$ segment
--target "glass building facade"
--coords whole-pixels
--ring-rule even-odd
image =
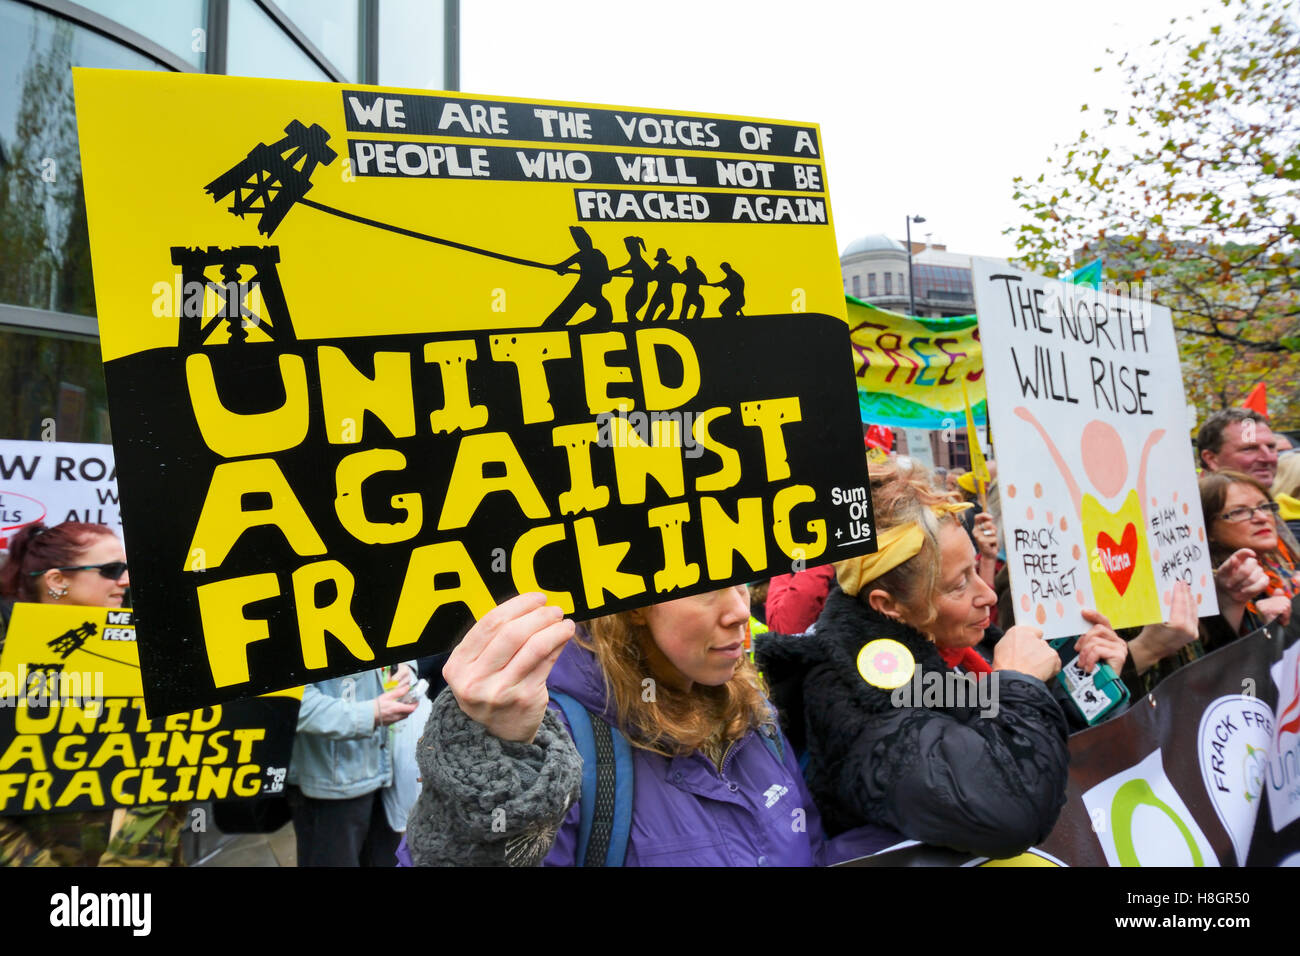
[[[967,268],[953,267],[919,263],[914,263],[913,268],[913,278],[915,294],[918,299],[928,299],[945,300],[960,303],[973,303],[974,296],[971,270]]]
[[[48,440],[107,443],[112,437],[101,362],[71,73],[72,66],[213,73],[438,89],[458,88],[458,0],[123,0],[0,0],[0,440]],[[185,828],[182,840],[186,861],[193,864],[233,855],[243,864],[260,859],[219,826],[226,825],[210,804],[191,807],[192,820],[213,818],[212,825]]]
[[[109,442],[111,433],[102,375],[72,86],[71,66],[196,72],[441,89],[458,88],[458,0],[81,0],[0,0],[0,439],[39,439],[54,436],[61,441]]]

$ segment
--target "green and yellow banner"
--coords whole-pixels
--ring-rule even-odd
[[[976,315],[939,318],[910,317],[873,306],[851,296],[845,296],[861,418],[863,422],[899,427],[937,429],[949,427],[966,412],[962,386],[965,381],[975,424],[986,425],[986,404],[982,354]]]

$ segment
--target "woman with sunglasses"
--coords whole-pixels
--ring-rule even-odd
[[[0,817],[0,864],[8,866],[41,865],[142,865],[165,866],[179,863],[179,844],[185,809],[180,803],[109,810]],[[13,602],[78,605],[92,607],[122,607],[130,582],[123,545],[111,529],[103,525],[66,522],[50,528],[38,523],[25,526],[10,540],[8,558],[0,572],[0,618],[6,626]]]

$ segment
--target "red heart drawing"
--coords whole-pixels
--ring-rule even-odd
[[[1098,551],[1103,568],[1120,595],[1124,595],[1135,569],[1137,548],[1137,534],[1135,525],[1131,522],[1125,526],[1121,540],[1118,544],[1105,532],[1099,533],[1097,540]]]

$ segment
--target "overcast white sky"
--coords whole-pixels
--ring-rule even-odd
[[[1203,4],[1196,0],[1096,0],[1067,6],[1040,0],[917,0],[914,2],[831,2],[831,0],[462,0],[461,88],[467,92],[700,112],[735,114],[820,123],[838,244],[841,249],[859,235],[882,232],[901,238],[908,213],[928,218],[912,233],[947,243],[951,251],[1010,256],[1014,247],[1001,231],[1020,220],[1013,200],[1012,176],[1038,172],[1054,145],[1071,142],[1091,116],[1098,116],[1103,100],[1117,106],[1121,89],[1118,70],[1093,71],[1107,59],[1106,48],[1150,54],[1149,42],[1165,32],[1171,19],[1197,13]],[[1085,101],[1099,112],[1079,113]]]

